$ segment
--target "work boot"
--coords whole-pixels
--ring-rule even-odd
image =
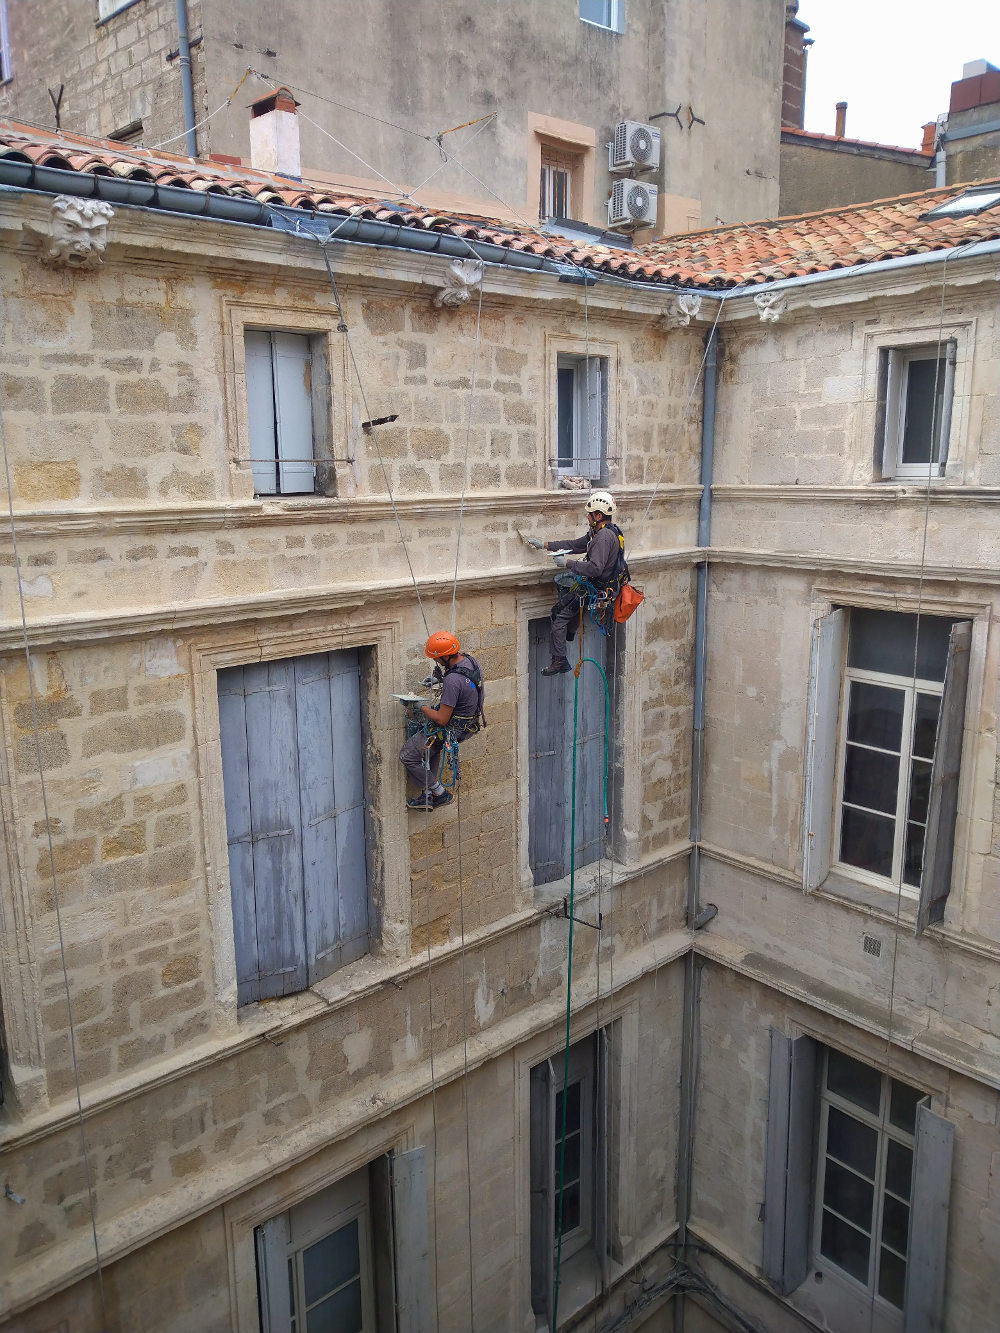
[[[541,675],[546,676],[552,676],[568,672],[572,669],[570,664],[565,657],[552,657],[549,666],[542,670]]]

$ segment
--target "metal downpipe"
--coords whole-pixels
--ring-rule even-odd
[[[196,123],[188,21],[187,0],[176,0],[176,16],[178,32],[178,47],[182,89],[186,147],[187,156],[197,158]]]
[[[678,1226],[677,1237],[682,1258],[691,1207],[696,1085],[698,1069],[699,1000],[701,969],[691,949],[685,956],[676,1198]],[[700,842],[702,830],[702,798],[703,794],[708,558],[697,565],[690,830],[691,847],[687,891],[687,925],[693,929],[700,913]],[[714,465],[718,337],[717,327],[708,334],[704,370],[700,484],[702,489],[699,505],[697,545],[706,549],[710,542],[711,518],[711,489]],[[674,1301],[674,1332],[684,1333],[683,1299]]]

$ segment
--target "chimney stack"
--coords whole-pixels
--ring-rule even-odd
[[[921,151],[926,152],[930,152],[934,150],[936,138],[937,124],[935,120],[922,125],[923,136],[921,146]]]
[[[836,104],[836,117],[835,138],[844,138],[846,131],[846,123],[847,101],[841,101]]]
[[[301,179],[300,139],[296,108],[298,104],[289,90],[282,87],[265,94],[251,103],[250,142],[251,164],[253,168],[297,179]]]
[[[785,28],[781,125],[785,127],[802,129],[804,125],[804,109],[807,53],[813,39],[806,37],[810,27],[797,18],[798,0],[790,0],[785,6]]]

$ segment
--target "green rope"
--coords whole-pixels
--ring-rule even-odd
[[[576,782],[579,705],[579,679],[583,664],[588,662],[597,667],[603,680],[605,695],[604,769],[603,778],[603,817],[606,832],[608,824],[608,802],[607,797],[609,757],[610,711],[610,690],[605,670],[594,658],[581,658],[574,672],[574,720],[572,778],[570,889],[569,896],[569,927],[563,1087],[558,1200],[557,1205],[557,1248],[551,1331],[556,1331],[561,1272],[563,1217],[563,1196],[565,1176],[565,1155],[568,1100],[566,1094],[569,1072],[572,969],[574,921],[575,878]]]

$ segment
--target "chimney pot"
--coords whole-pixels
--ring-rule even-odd
[[[250,130],[251,166],[257,169],[295,178],[301,179],[300,137],[296,109],[298,104],[289,89],[282,87],[267,93],[250,104],[251,119]]]
[[[836,102],[836,116],[835,137],[840,138],[845,137],[846,129],[846,123],[847,101]]]

